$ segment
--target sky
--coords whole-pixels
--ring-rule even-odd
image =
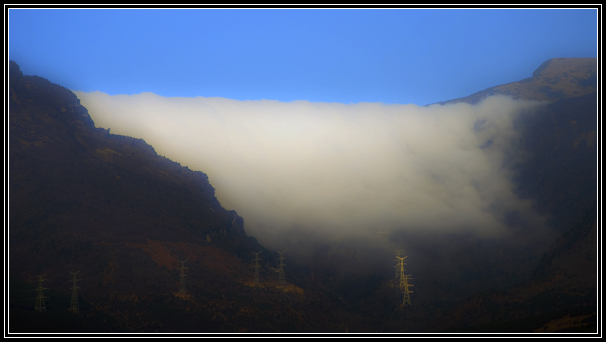
[[[561,57],[597,57],[597,10],[593,9],[9,9],[9,58],[17,62],[25,74],[41,76],[72,90],[99,91],[112,95],[149,92],[168,97],[221,97],[239,100],[266,100],[351,103],[374,102],[423,105],[466,96],[486,88],[527,78],[545,60]]]
[[[25,75],[38,75],[74,91],[97,125],[114,133],[143,139],[161,155],[208,175],[220,204],[244,217],[244,230],[270,249],[311,250],[316,243],[353,241],[407,250],[411,260],[431,260],[442,253],[438,264],[446,265],[474,240],[506,241],[510,249],[488,244],[485,251],[509,266],[527,256],[519,248],[552,243],[555,237],[546,231],[545,218],[532,210],[533,202],[515,196],[512,164],[530,157],[516,145],[520,135],[513,122],[522,115],[531,115],[542,103],[495,96],[477,104],[425,105],[466,96],[486,88],[528,78],[547,59],[565,57],[597,57],[597,10],[577,9],[349,9],[304,9],[86,10],[64,9],[30,10],[10,9],[9,14],[9,58],[17,62]],[[474,260],[475,264],[489,263],[490,257]],[[388,232],[388,240],[381,240],[380,231]],[[465,241],[453,248],[452,241]]]

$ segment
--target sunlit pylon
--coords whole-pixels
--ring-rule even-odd
[[[402,257],[398,256],[397,257],[399,261],[398,265],[400,269],[400,289],[404,295],[402,306],[405,306],[406,304],[411,305],[410,299],[410,295],[413,291],[409,291],[409,287],[414,285],[408,283],[411,278],[411,275],[406,275],[404,266],[407,264],[403,261],[408,257],[406,256]]]

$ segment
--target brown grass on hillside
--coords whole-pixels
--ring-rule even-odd
[[[165,245],[163,242],[146,239],[147,243],[127,243],[127,245],[133,247],[140,248],[147,252],[156,263],[160,266],[165,266],[169,270],[171,270],[179,267],[180,265],[177,259]]]

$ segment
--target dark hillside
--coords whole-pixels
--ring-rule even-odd
[[[287,287],[278,287],[275,269],[277,253],[265,249],[245,233],[243,218],[221,207],[205,174],[191,170],[156,154],[153,148],[140,139],[115,135],[95,127],[87,111],[71,91],[39,77],[22,75],[17,64],[10,62],[9,139],[9,275],[11,332],[57,331],[68,332],[216,332],[343,331],[343,321],[334,317],[348,313],[323,294],[305,290],[289,282],[301,284],[301,280],[289,275]],[[71,272],[78,271],[81,315],[69,313],[71,293]],[[47,300],[47,312],[34,313],[38,275],[44,275]],[[253,284],[253,252],[261,251],[261,284]],[[186,295],[179,294],[179,260],[187,260]],[[72,324],[69,319],[85,321]],[[358,329],[370,329],[360,323]]]
[[[512,95],[516,98],[546,100],[552,102],[533,115],[521,118],[517,124],[522,132],[521,146],[531,157],[515,166],[518,173],[516,180],[518,195],[535,200],[537,210],[549,216],[550,228],[560,236],[545,253],[530,279],[509,289],[483,292],[471,297],[457,308],[444,315],[437,324],[443,331],[468,332],[596,332],[596,314],[598,310],[598,264],[597,241],[601,228],[598,219],[598,163],[600,133],[598,129],[596,59],[553,59],[542,64],[529,79],[491,88],[462,99],[447,102],[473,102],[492,93]]]

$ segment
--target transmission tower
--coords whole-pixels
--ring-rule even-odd
[[[397,259],[393,260],[398,262],[396,266],[394,266],[396,270],[395,274],[395,278],[398,279],[400,278],[400,271],[399,260]],[[400,257],[403,254],[404,250],[395,250],[396,254],[396,257]]]
[[[259,285],[260,281],[259,269],[259,265],[258,261],[261,260],[258,256],[262,251],[258,251],[260,252],[253,252],[251,253],[255,254],[255,264],[254,279],[254,283]]]
[[[414,292],[409,290],[409,286],[414,286],[411,284],[409,284],[409,280],[411,279],[411,275],[404,275],[403,279],[405,284],[404,286],[404,290],[403,292],[404,294],[402,306],[406,306],[405,305],[407,302],[409,306],[411,305],[410,298],[410,293]]]
[[[398,260],[399,260],[398,265],[400,269],[400,289],[404,294],[404,296],[402,306],[404,306],[407,302],[409,306],[410,305],[411,305],[410,299],[410,295],[408,295],[414,291],[409,291],[409,287],[412,286],[408,281],[411,279],[411,275],[406,275],[404,266],[407,264],[403,262],[407,257],[408,256],[403,257],[397,256]]]
[[[285,251],[281,251],[283,252],[277,252],[280,253],[280,259],[279,257],[280,262],[279,269],[279,280],[278,285],[281,286],[285,286],[286,284],[284,269],[285,264],[283,262],[284,259],[283,254]]]
[[[70,311],[74,312],[75,313],[79,313],[79,302],[78,298],[77,289],[79,288],[76,284],[77,281],[82,279],[77,279],[76,274],[80,272],[80,271],[75,272],[67,271],[73,275],[73,279],[71,281],[73,282],[71,303],[70,307]]]
[[[180,264],[181,262],[180,271],[180,276],[179,293],[184,295],[186,292],[185,278],[187,275],[185,274],[185,270],[189,268],[188,267],[184,267],[184,263],[189,260],[187,259],[183,260],[184,261],[179,260]]]
[[[49,298],[45,296],[44,296],[43,292],[46,288],[42,287],[42,282],[46,279],[42,278],[46,275],[40,275],[38,276],[39,286],[36,290],[38,293],[36,300],[35,309],[35,311],[39,312],[46,311],[45,298]]]

